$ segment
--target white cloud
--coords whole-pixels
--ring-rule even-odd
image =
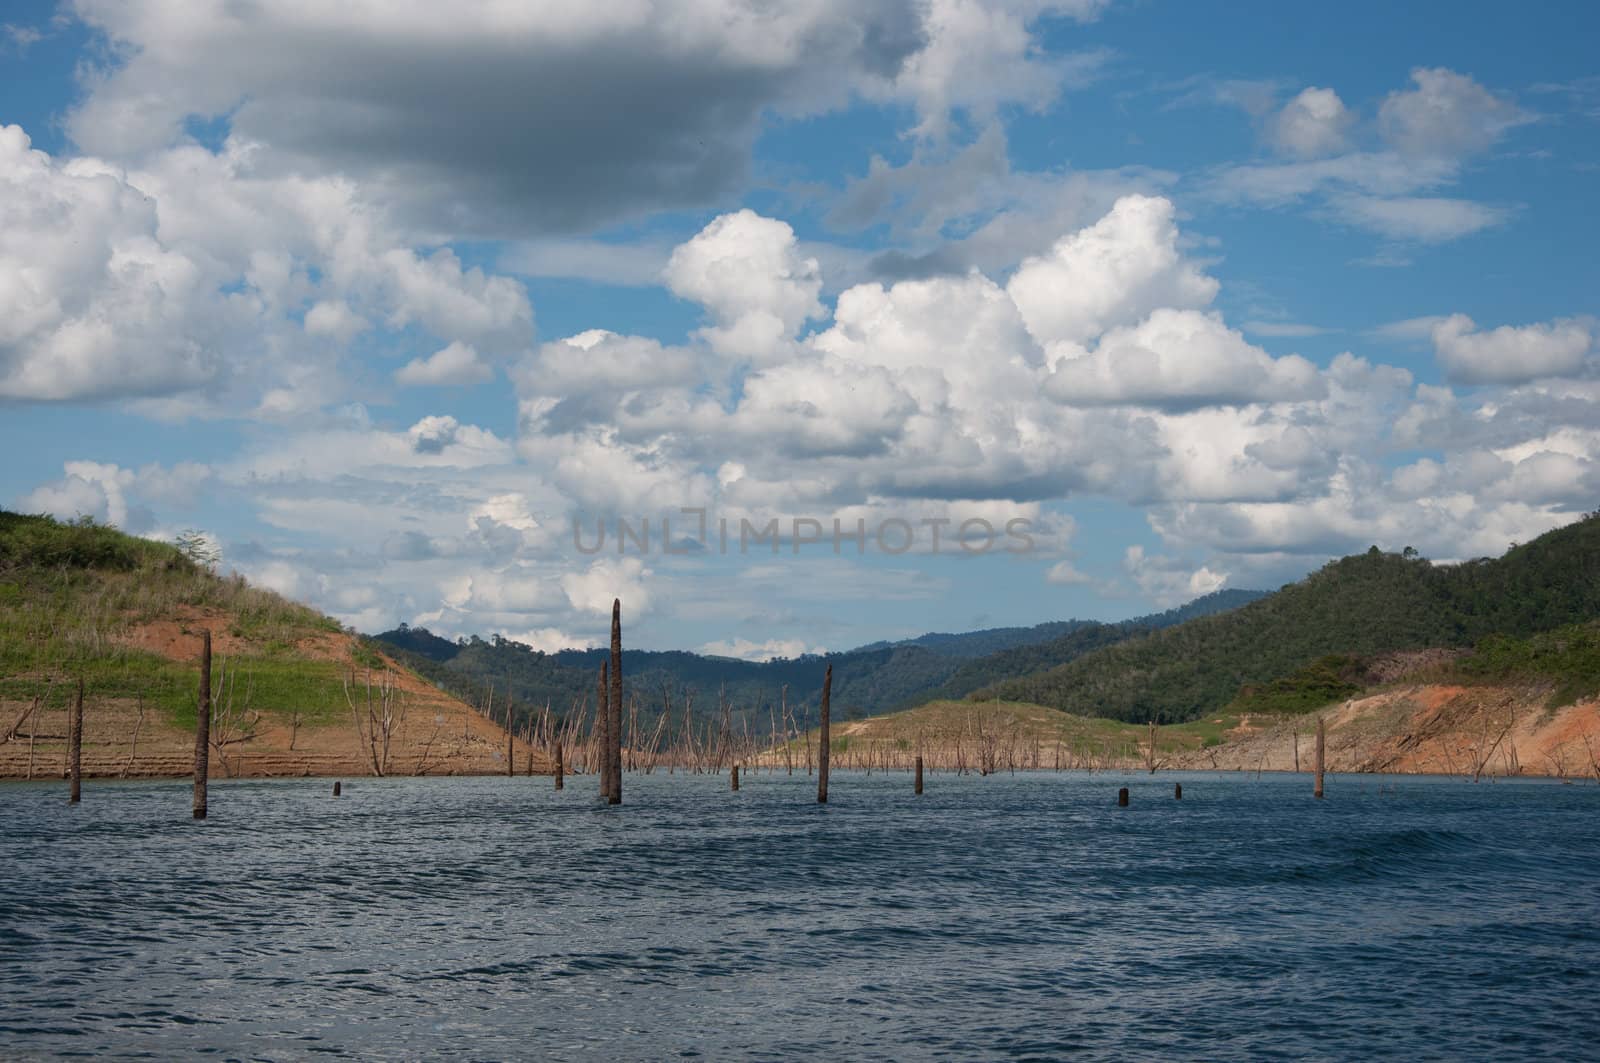
[[[1347,145],[1346,135],[1355,118],[1332,89],[1311,87],[1304,90],[1291,100],[1271,121],[1269,134],[1274,147],[1281,152],[1299,158],[1315,158],[1342,153]]]
[[[1533,118],[1512,102],[1491,93],[1471,78],[1444,68],[1417,68],[1410,75],[1416,88],[1392,93],[1382,103],[1378,117],[1380,133],[1389,144],[1407,156],[1455,157],[1485,150],[1510,129]]]
[[[455,341],[426,358],[414,359],[395,373],[397,383],[408,386],[463,386],[480,383],[492,378],[493,370],[479,356],[475,348],[460,341]]]
[[[569,572],[560,577],[560,585],[573,608],[581,612],[607,617],[611,615],[614,599],[620,599],[625,605],[624,623],[648,611],[651,603],[647,583],[652,573],[638,557],[596,560],[586,570]]]
[[[197,6],[178,0],[74,0],[73,11],[108,40],[101,66],[88,72],[86,98],[68,117],[69,134],[87,151],[128,162],[181,142],[188,119],[226,120],[233,138],[259,146],[279,173],[348,177],[377,190],[383,206],[425,233],[496,238],[589,230],[655,210],[705,206],[739,189],[747,178],[751,148],[769,115],[808,116],[847,106],[862,98],[914,107],[918,131],[932,137],[949,126],[953,112],[986,118],[1008,102],[1039,106],[1093,75],[1105,61],[1102,53],[1050,54],[1040,47],[1039,22],[1062,17],[1093,18],[1105,0],[816,0],[798,5],[739,0],[676,0],[584,6],[468,0],[447,7],[419,2]],[[584,121],[572,121],[572,100],[583,100]]]
[[[1338,197],[1333,202],[1339,215],[1354,224],[1392,238],[1434,243],[1454,240],[1507,222],[1513,213],[1509,209],[1466,200],[1437,197],[1403,197],[1383,198],[1359,195]]]
[[[1514,383],[1545,377],[1571,375],[1583,369],[1595,344],[1595,326],[1587,320],[1566,319],[1520,326],[1503,326],[1482,332],[1467,315],[1455,314],[1434,324],[1431,333],[1436,356],[1452,378],[1471,384]]]
[[[727,657],[750,661],[766,661],[775,658],[797,658],[808,653],[820,654],[826,652],[822,647],[810,648],[803,639],[772,639],[756,642],[740,637],[707,643],[699,648],[698,652],[708,655]]]
[[[1177,247],[1177,230],[1170,201],[1160,197],[1130,196],[1118,200],[1111,212],[1091,226],[1059,240],[1048,254],[1026,259],[1006,286],[1032,333],[1041,343],[1064,342],[1083,343],[1112,326],[1133,323],[1159,307],[1193,308],[1208,305],[1218,291],[1218,283],[1181,257]]]
[[[1123,569],[1134,581],[1144,595],[1160,607],[1169,608],[1220,589],[1227,584],[1229,574],[1224,571],[1216,571],[1205,565],[1197,567],[1179,558],[1147,554],[1142,546],[1132,545],[1124,550]]]
[[[691,240],[674,250],[663,275],[672,292],[706,306],[718,324],[702,331],[702,336],[716,350],[740,359],[769,360],[785,351],[785,345],[806,320],[823,314],[818,298],[822,284],[818,262],[799,253],[793,230],[786,223],[763,217],[748,209],[716,218]]]
[[[1046,385],[1046,393],[1061,402],[1078,405],[1137,404],[1176,408],[1318,398],[1325,388],[1316,366],[1295,354],[1275,359],[1223,323],[1219,315],[1191,310],[1160,309],[1137,326],[1114,329],[1104,335],[1092,353],[1062,358]]]

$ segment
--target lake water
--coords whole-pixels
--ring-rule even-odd
[[[628,777],[623,807],[598,806],[590,777],[554,793],[548,778],[346,780],[339,800],[326,780],[215,783],[208,822],[190,821],[187,783],[86,783],[82,805],[68,807],[65,784],[0,784],[0,1057],[93,1053],[166,1059],[207,1051],[240,1058],[1053,1058],[1600,1059],[1600,786],[1337,776],[1317,803],[1307,777],[1162,774],[933,777],[919,800],[905,775],[835,775],[827,808],[804,775],[747,775],[737,795],[720,776]],[[1120,785],[1132,788],[1131,808],[1114,807]]]

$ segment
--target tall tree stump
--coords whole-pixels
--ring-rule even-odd
[[[212,645],[210,630],[205,630],[202,635],[197,713],[193,791],[193,819],[202,820],[207,817],[207,794],[209,759],[209,738],[211,707],[211,667]]]
[[[1325,740],[1325,727],[1323,719],[1320,715],[1317,719],[1317,725],[1315,745],[1315,772],[1314,797],[1321,800],[1324,796]]]
[[[84,703],[84,681],[80,676],[73,705],[69,727],[69,759],[70,781],[69,803],[74,804],[81,802],[81,751]]]
[[[1129,807],[1129,792],[1128,788],[1124,787],[1119,789],[1118,798],[1118,807]]]
[[[609,720],[611,770],[611,788],[607,799],[609,804],[620,804],[622,799],[621,717],[623,692],[622,683],[620,599],[614,599],[611,626]]]
[[[554,789],[559,790],[564,789],[564,777],[565,771],[563,761],[563,747],[558,741],[554,748]]]
[[[924,765],[923,758],[920,754],[915,757],[914,774],[914,794],[921,795],[924,789],[923,780],[923,773]]]
[[[821,698],[820,709],[818,761],[818,803],[828,802],[831,685],[832,669],[831,664],[827,666]]]

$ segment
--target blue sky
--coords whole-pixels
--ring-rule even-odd
[[[639,645],[755,655],[841,647],[924,631],[1151,612],[1221,586],[1273,587],[1368,543],[1447,559],[1494,554],[1591,509],[1597,494],[1597,216],[1590,203],[1600,167],[1600,17],[1590,5],[1348,4],[1332,8],[1065,0],[888,0],[775,9],[735,0],[606,7],[391,4],[79,2],[8,4],[0,27],[0,505],[108,520],[156,538],[203,528],[233,568],[370,632],[403,620],[454,634],[501,632],[548,649],[593,640],[620,594]],[[781,544],[779,552],[585,554],[573,547],[572,521],[681,521],[682,506],[738,522],[909,522],[918,541],[904,554]],[[1033,552],[932,550],[932,522],[1029,520]]]

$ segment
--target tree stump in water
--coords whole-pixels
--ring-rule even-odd
[[[207,817],[207,793],[209,758],[209,730],[211,710],[211,634],[209,629],[202,634],[197,716],[193,790],[193,819],[202,820]]]
[[[827,667],[821,698],[820,711],[818,760],[818,803],[828,802],[831,679],[832,671],[830,663]]]
[[[69,724],[69,758],[70,782],[69,803],[75,804],[80,802],[81,792],[81,752],[84,700],[84,680],[80,677]]]

